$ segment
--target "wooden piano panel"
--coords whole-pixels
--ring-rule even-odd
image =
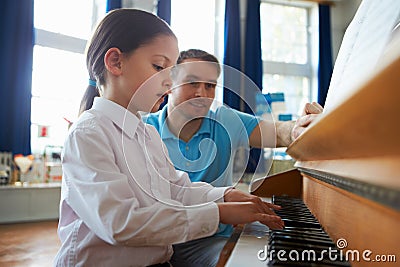
[[[267,177],[263,180],[256,181],[252,186],[252,194],[266,198],[270,198],[274,195],[285,195],[293,197],[300,198],[302,193],[302,177],[300,173],[297,169],[291,170],[273,175],[272,178]],[[265,181],[267,179],[268,186],[261,186]]]
[[[301,196],[306,204],[327,232],[335,241],[340,238],[347,239],[347,250],[357,250],[362,258],[363,250],[370,250],[372,255],[366,255],[373,259],[376,255],[395,256],[396,262],[368,262],[362,259],[351,262],[353,266],[399,266],[400,258],[400,195],[400,73],[400,56],[397,56],[357,90],[337,108],[326,113],[317,121],[288,148],[287,152],[297,161],[295,165],[302,173],[300,179],[299,171],[295,170],[271,176],[259,181],[253,194],[263,197],[286,194],[293,196]],[[218,266],[224,266],[225,262],[221,259]],[[225,255],[231,253],[224,250]]]
[[[319,221],[329,235],[335,242],[342,237],[346,240],[348,245],[344,250],[357,250],[360,254],[360,260],[351,262],[353,266],[377,266],[377,262],[368,262],[362,259],[362,255],[363,251],[368,250],[373,251],[369,258],[374,259],[375,255],[396,255],[397,262],[381,264],[383,266],[398,266],[400,261],[400,248],[399,244],[400,236],[400,212],[336,187],[303,174],[303,200],[313,214]]]

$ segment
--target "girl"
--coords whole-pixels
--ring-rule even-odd
[[[95,95],[97,88],[89,86],[85,95],[88,103],[93,102],[92,109],[82,113],[77,122],[73,124],[65,143],[63,154],[63,175],[58,232],[62,243],[54,262],[55,266],[130,266],[167,265],[173,253],[171,245],[212,235],[217,229],[219,222],[233,224],[259,221],[273,228],[283,228],[283,221],[271,210],[279,207],[263,202],[258,198],[231,188],[216,188],[204,183],[191,183],[186,173],[176,171],[165,154],[166,150],[156,130],[141,121],[139,112],[156,110],[171,83],[167,71],[161,71],[174,65],[178,56],[178,48],[176,38],[166,23],[150,13],[132,9],[119,9],[109,13],[99,24],[88,46],[87,53],[87,66],[91,80],[95,80],[102,96],[93,100],[87,97]]]

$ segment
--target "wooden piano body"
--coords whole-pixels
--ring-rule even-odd
[[[263,197],[270,197],[274,195],[287,195],[302,198],[312,213],[318,220],[333,241],[343,238],[348,242],[345,250],[359,250],[361,260],[351,262],[352,266],[400,266],[400,56],[389,64],[345,101],[319,119],[286,150],[296,161],[296,169],[270,176],[262,180],[253,194]],[[220,257],[219,266],[225,266],[243,227],[239,226],[225,247]],[[371,251],[369,262],[361,258],[361,253],[367,250]],[[386,262],[378,262],[374,259],[376,255],[386,255]],[[388,262],[389,255],[395,255],[395,262]],[[256,253],[260,248],[254,247],[254,261],[257,261]],[[245,266],[253,266],[250,262]]]

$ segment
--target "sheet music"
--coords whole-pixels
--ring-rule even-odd
[[[341,103],[354,92],[363,83],[373,76],[379,68],[379,61],[382,56],[391,37],[392,30],[394,29],[400,18],[400,0],[363,0],[354,18],[345,33],[334,68],[326,101],[324,113]]]

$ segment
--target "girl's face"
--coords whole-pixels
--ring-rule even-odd
[[[171,86],[170,69],[176,62],[179,52],[176,38],[172,36],[160,35],[154,39],[149,43],[145,44],[138,48],[130,54],[123,56],[121,60],[121,73],[115,81],[117,86],[111,86],[119,89],[115,90],[113,100],[118,99],[116,102],[135,113],[138,111],[151,112],[157,111],[164,98],[165,94]]]

